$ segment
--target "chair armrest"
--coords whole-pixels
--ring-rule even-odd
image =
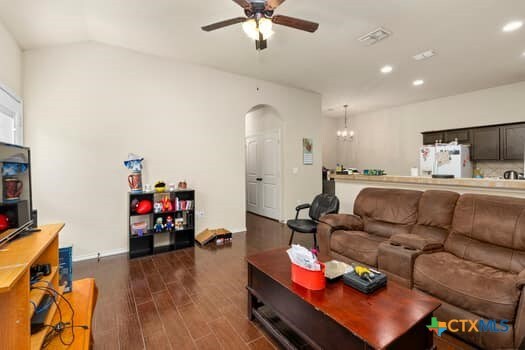
[[[311,206],[311,204],[305,203],[306,204],[301,204],[296,207],[296,214],[295,219],[297,220],[299,216],[300,211],[306,209],[310,208]]]
[[[391,236],[390,240],[393,244],[398,245],[418,250],[425,251],[435,250],[443,248],[443,244],[442,243],[432,239],[419,236],[415,234],[408,234],[402,233]]]
[[[301,204],[296,207],[296,211],[301,211],[299,210],[307,209],[311,207],[311,204],[305,203],[306,204]]]

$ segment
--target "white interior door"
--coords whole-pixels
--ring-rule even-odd
[[[262,215],[260,212],[260,192],[257,179],[258,179],[258,165],[260,158],[259,156],[258,137],[250,137],[246,139],[246,201],[247,211]]]
[[[254,213],[278,220],[280,220],[281,184],[281,180],[280,175],[281,171],[280,166],[281,162],[280,157],[280,141],[279,132],[276,131],[246,138],[246,176],[247,210]]]

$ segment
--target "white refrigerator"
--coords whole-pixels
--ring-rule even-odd
[[[420,148],[420,176],[443,175],[454,175],[455,178],[472,178],[473,172],[472,163],[470,159],[470,145],[437,144],[437,145],[424,146]]]

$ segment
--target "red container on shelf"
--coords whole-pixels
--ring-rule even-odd
[[[320,290],[324,289],[326,285],[325,272],[325,265],[322,263],[320,263],[321,267],[321,271],[313,271],[305,269],[293,263],[292,262],[291,273],[291,277],[293,282],[298,284],[305,288],[312,290]]]

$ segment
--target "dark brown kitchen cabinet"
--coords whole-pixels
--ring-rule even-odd
[[[458,130],[449,130],[444,132],[444,141],[445,143],[449,143],[454,141],[457,139],[458,143],[463,144],[471,144],[471,136],[470,138],[471,130],[469,129],[460,129]]]
[[[472,160],[500,160],[500,127],[485,127],[479,128],[472,129]]]
[[[515,124],[513,125],[508,125],[500,127],[501,132],[502,160],[524,160],[525,138],[525,124]]]
[[[432,132],[428,133],[423,133],[423,144],[426,145],[434,144],[437,142],[443,142],[444,138],[444,133],[442,132]]]

